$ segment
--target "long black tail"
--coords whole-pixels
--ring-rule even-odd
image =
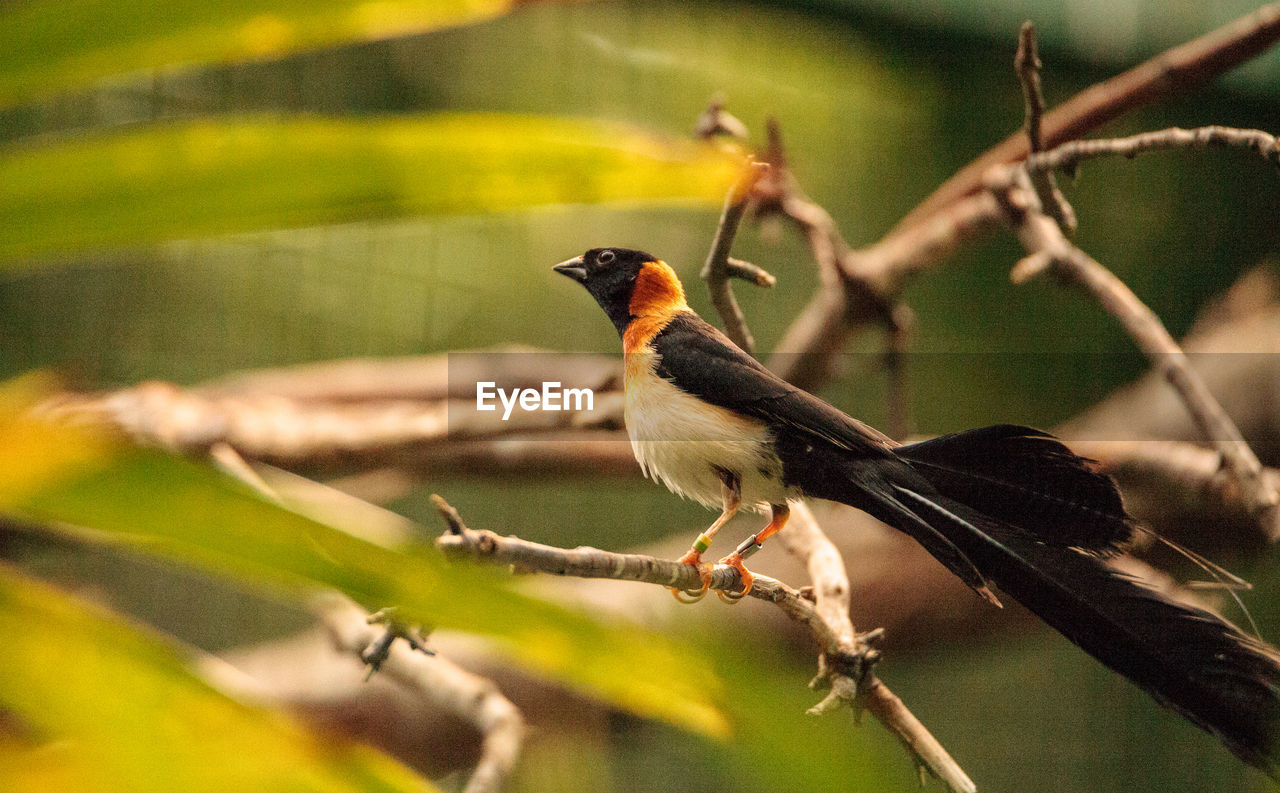
[[[928,550],[977,589],[989,580],[1097,659],[1222,740],[1240,758],[1279,779],[1277,741],[1280,737],[1280,653],[1210,612],[1176,602],[1107,565],[1103,557],[1121,550],[1133,530],[1114,483],[1049,435],[1024,427],[998,426],[947,436],[897,449],[897,460],[844,460],[846,486],[836,499],[857,506],[920,540]]]

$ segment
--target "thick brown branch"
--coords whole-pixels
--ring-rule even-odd
[[[1168,50],[1122,74],[1086,89],[1045,115],[1042,122],[1044,146],[1054,146],[1077,138],[1133,109],[1186,91],[1210,80],[1269,49],[1280,37],[1280,3],[1273,3],[1206,35]],[[914,227],[967,196],[981,190],[986,173],[994,166],[1024,159],[1030,150],[1026,137],[1019,132],[989,149],[946,181],[898,223],[892,234],[898,234]]]
[[[1143,512],[1145,520],[1157,519],[1172,526],[1160,533],[1183,543],[1203,544],[1207,539],[1218,539],[1226,549],[1267,549],[1275,538],[1258,531],[1259,525],[1250,494],[1240,488],[1236,479],[1223,470],[1221,454],[1215,450],[1184,442],[1149,440],[1072,440],[1067,443],[1076,453],[1097,461],[1103,471],[1115,477],[1124,490],[1127,503],[1137,512]],[[1177,533],[1179,523],[1186,524],[1186,513],[1211,516],[1219,531],[1230,532],[1229,536],[1209,538],[1195,536],[1197,522],[1181,526],[1182,533]],[[1280,492],[1280,471],[1265,467],[1261,475],[1269,489]]]
[[[235,373],[191,388],[205,398],[270,396],[306,402],[346,403],[350,402],[439,401],[447,399],[474,399],[474,382],[502,377],[505,387],[540,388],[550,365],[559,373],[557,378],[567,386],[600,389],[619,378],[618,363],[615,356],[582,353],[566,354],[517,345],[456,353],[388,358],[354,358]]]
[[[318,401],[253,392],[243,396],[185,389],[169,383],[149,382],[125,390],[94,395],[63,394],[40,407],[47,414],[62,418],[104,420],[140,443],[186,454],[201,454],[224,445],[249,458],[296,470],[327,470],[341,467],[341,461],[358,458],[368,461],[405,459],[443,443],[618,425],[623,410],[620,391],[596,391],[592,411],[517,411],[505,418],[501,411],[477,412],[474,390],[468,399],[421,401],[398,400]],[[554,361],[544,361],[540,366],[544,380],[560,381]]]

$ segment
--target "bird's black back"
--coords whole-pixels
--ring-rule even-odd
[[[828,403],[784,381],[739,348],[721,332],[691,312],[683,312],[671,320],[654,338],[652,343],[660,358],[656,372],[681,389],[710,403],[759,420],[781,431],[800,434],[856,454],[887,458],[896,444],[889,438],[865,423],[852,418]]]

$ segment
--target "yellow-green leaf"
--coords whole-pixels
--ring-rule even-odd
[[[507,589],[506,579],[486,569],[450,565],[430,545],[401,552],[383,548],[270,503],[237,482],[203,466],[157,452],[114,443],[86,431],[51,425],[23,413],[0,414],[0,461],[22,453],[30,471],[0,467],[0,510],[58,531],[73,532],[92,540],[122,542],[144,551],[231,576],[286,597],[304,597],[323,588],[337,588],[368,607],[399,605],[408,618],[441,627],[487,634],[500,640],[512,657],[568,685],[636,713],[664,720],[709,735],[725,735],[729,728],[719,706],[724,692],[705,657],[658,634],[614,621],[611,625]]]
[[[432,791],[432,786],[384,755],[334,737],[315,734],[277,713],[228,699],[192,675],[180,654],[162,641],[53,589],[0,567],[0,633],[4,638],[4,652],[0,653],[0,704],[6,713],[6,729],[0,732],[0,789],[36,793],[103,791],[135,793],[182,791],[322,791],[329,793],[372,791]]]
[[[739,159],[707,145],[657,138],[630,127],[590,120],[489,114],[442,115],[388,119],[248,118],[194,122],[12,146],[0,153],[0,261],[230,232],[313,225],[376,218],[500,212],[563,204],[688,202],[718,203],[738,173]]]
[[[24,0],[5,4],[0,14],[0,106],[81,87],[113,74],[171,66],[230,62],[278,57],[289,53],[347,42],[392,37],[480,21],[505,13],[516,0],[224,0],[134,0],[128,3],[105,0]]]

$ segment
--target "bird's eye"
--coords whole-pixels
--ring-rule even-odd
[[[596,259],[599,265],[608,265],[614,262],[616,258],[616,254],[611,250],[604,250],[597,255]]]

